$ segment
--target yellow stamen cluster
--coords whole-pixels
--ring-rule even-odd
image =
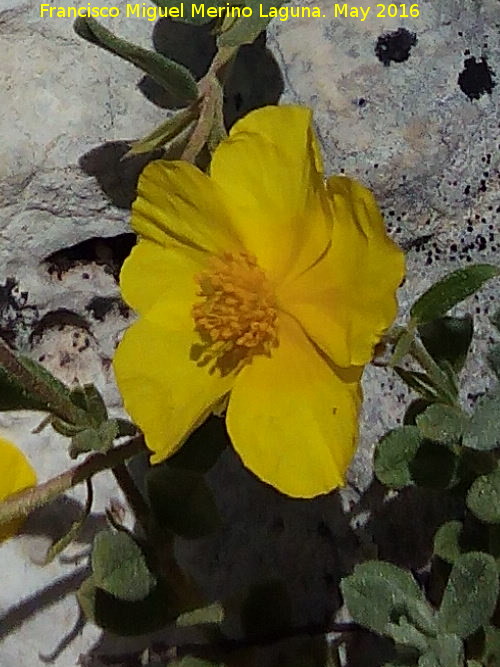
[[[192,350],[193,357],[201,366],[213,362],[211,372],[217,369],[224,375],[246,363],[256,354],[270,354],[272,348],[278,344],[277,329],[277,311],[272,286],[254,257],[245,253],[226,253],[221,257],[213,257],[211,268],[196,277],[200,287],[198,294],[203,300],[193,306],[192,313],[196,328],[203,342]]]

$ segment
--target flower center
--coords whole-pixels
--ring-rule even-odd
[[[254,257],[245,253],[226,253],[221,257],[213,257],[211,268],[195,277],[201,289],[197,293],[203,300],[194,305],[192,311],[196,331],[200,334],[202,344],[192,346],[192,357],[201,366],[211,363],[210,373],[218,370],[225,375],[249,362],[254,355],[261,354],[270,355],[272,348],[278,346],[277,325],[277,310],[273,288]]]

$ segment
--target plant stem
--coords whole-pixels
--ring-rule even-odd
[[[417,361],[427,374],[429,378],[441,394],[442,398],[449,404],[453,406],[457,406],[456,397],[450,389],[450,384],[446,375],[441,369],[429,353],[419,338],[415,337],[412,342],[410,348],[410,352],[413,357]]]
[[[27,489],[11,496],[4,501],[0,503],[0,525],[13,519],[28,516],[33,510],[46,504],[69,489],[90,478],[97,473],[109,468],[114,467],[144,450],[143,436],[141,435],[133,438],[123,445],[113,448],[104,454],[98,453],[91,455],[80,464],[42,484]]]
[[[46,382],[41,378],[33,373],[24,365],[19,360],[16,355],[0,336],[0,364],[15,380],[19,384],[27,391],[33,394],[49,407],[51,413],[70,423],[77,423],[81,422],[84,413],[73,404],[69,398],[56,391]]]

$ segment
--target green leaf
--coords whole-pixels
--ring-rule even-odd
[[[459,521],[450,521],[440,526],[434,537],[434,554],[447,562],[453,564],[457,558],[461,555],[462,551],[460,544],[460,539],[463,528],[463,523]]]
[[[343,579],[341,583],[341,588],[344,600],[354,621],[381,635],[387,635],[387,625],[404,615],[419,630],[429,635],[433,635],[434,629],[433,614],[422,593],[412,576],[407,572],[392,564],[380,561],[368,561],[355,567],[353,574]]]
[[[416,417],[416,422],[418,429],[424,438],[445,444],[451,444],[458,443],[467,422],[467,416],[458,409],[444,404],[435,403],[430,406],[421,414]]]
[[[70,394],[70,400],[78,407],[87,413],[91,419],[93,424],[97,426],[108,419],[108,414],[106,406],[99,392],[93,384],[87,384],[82,387],[77,387],[72,390]]]
[[[430,650],[422,655],[418,663],[418,667],[462,667],[464,660],[464,651],[462,642],[459,637],[454,634],[440,634],[436,638],[429,641]]]
[[[500,343],[491,346],[487,354],[487,360],[490,367],[496,375],[499,380],[500,378]]]
[[[440,396],[439,392],[436,388],[428,376],[424,373],[416,371],[407,370],[395,365],[394,370],[405,383],[411,388],[420,394],[425,399],[431,402],[439,401]]]
[[[172,116],[158,126],[149,134],[145,137],[132,143],[130,149],[125,157],[142,154],[153,151],[164,146],[185,130],[196,119],[196,113],[194,109],[190,107]]]
[[[492,615],[495,608],[498,595],[498,575],[495,560],[491,555],[479,552],[472,552],[461,555],[456,559],[446,586],[437,619],[438,624],[442,632],[458,635],[461,639],[468,637],[483,625],[487,624]]]
[[[21,410],[47,410],[47,405],[36,396],[30,393],[17,382],[13,377],[8,375],[4,368],[0,367],[0,411]]]
[[[497,467],[493,472],[479,477],[472,484],[467,494],[466,501],[467,506],[472,513],[482,521],[489,523],[500,523],[500,468]]]
[[[275,580],[255,584],[251,586],[241,609],[241,621],[245,637],[256,639],[276,636],[289,631],[292,625],[291,601],[285,585],[280,581]]]
[[[426,349],[436,362],[440,365],[445,361],[449,362],[454,370],[458,373],[464,365],[471,342],[473,333],[473,319],[470,314],[463,317],[444,317],[433,320],[419,326],[418,331],[421,339]]]
[[[467,425],[464,430],[463,439],[463,446],[477,450],[490,450],[500,446],[500,389],[497,385],[494,392],[484,395],[478,400],[473,413]]]
[[[117,532],[103,531],[94,538],[91,561],[95,585],[119,599],[129,601],[137,601],[146,598],[156,584],[156,580],[147,567],[143,553],[134,540],[126,533],[121,531]]]
[[[152,510],[158,525],[180,536],[187,538],[197,538],[206,536],[214,532],[219,527],[219,517],[213,496],[202,475],[194,471],[172,468],[166,463],[151,468],[147,476],[147,493]]]
[[[177,603],[171,591],[160,581],[147,597],[138,601],[126,601],[117,598],[96,586],[94,576],[91,576],[83,582],[77,594],[77,599],[86,617],[101,628],[118,635],[125,636],[133,636],[155,631],[164,627],[175,619],[179,612]]]
[[[417,428],[413,426],[403,426],[388,432],[379,442],[375,451],[374,466],[375,473],[380,482],[392,488],[400,488],[413,484],[409,466],[416,454],[423,440]]]
[[[480,289],[485,282],[494,277],[500,275],[500,268],[489,264],[477,264],[457,270],[437,282],[414,303],[410,311],[411,317],[419,324],[429,322],[442,316],[453,307]]]
[[[421,653],[425,652],[428,647],[428,638],[407,621],[404,616],[399,619],[399,624],[392,623],[388,623],[385,630],[386,634],[390,636],[397,644],[417,649]]]
[[[72,458],[76,458],[81,453],[92,451],[105,452],[111,448],[114,440],[118,435],[118,426],[115,420],[110,420],[103,423],[97,428],[88,428],[81,431],[72,437],[69,453]]]
[[[249,5],[253,10],[252,15],[247,17],[242,16],[236,19],[229,29],[218,36],[218,47],[231,46],[237,46],[253,42],[261,32],[265,29],[275,13],[274,10],[276,10],[284,4],[284,0],[264,0],[259,6],[261,10],[257,12],[257,7],[250,3]]]
[[[224,609],[220,602],[216,602],[205,607],[199,608],[180,615],[176,620],[177,627],[187,627],[204,624],[219,624],[223,622],[224,618]]]
[[[188,69],[154,51],[148,50],[133,44],[116,36],[91,17],[78,17],[74,23],[74,30],[82,38],[114,54],[135,65],[151,77],[181,103],[190,103],[198,98],[198,88],[195,80]]]

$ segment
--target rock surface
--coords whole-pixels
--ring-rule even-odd
[[[400,293],[403,313],[416,296],[445,272],[472,261],[498,261],[500,202],[499,90],[493,73],[500,75],[498,4],[495,0],[420,2],[418,18],[379,18],[374,3],[367,19],[332,17],[332,3],[303,1],[298,7],[320,7],[325,17],[271,22],[268,44],[282,70],[285,83],[284,101],[312,106],[328,172],[353,174],[375,189],[393,237],[408,248],[408,278]],[[134,89],[139,73],[120,60],[84,43],[73,34],[70,19],[40,18],[38,3],[0,0],[0,43],[4,57],[0,81],[0,284],[0,329],[67,382],[94,380],[113,411],[121,410],[109,363],[117,340],[131,317],[120,305],[115,277],[117,257],[130,243],[127,211],[115,208],[77,164],[83,153],[105,141],[138,138],[166,116]],[[323,622],[339,607],[335,584],[349,569],[358,544],[336,494],[308,503],[287,499],[258,483],[228,451],[210,474],[225,526],[215,538],[179,544],[179,553],[211,595],[231,594],[255,577],[284,576],[294,592],[294,618],[301,624]],[[94,532],[103,524],[103,508],[121,496],[108,475],[98,479],[95,510],[80,543],[68,551],[77,561],[37,565],[51,540],[61,536],[77,515],[84,497],[80,489],[28,521],[23,535],[0,547],[1,665],[45,665],[40,655],[53,655],[55,667],[69,667],[96,642],[94,654],[122,652],[140,644],[114,641],[89,624],[56,651],[79,617],[75,599],[64,594],[77,588],[84,574],[86,550]],[[369,482],[372,445],[378,436],[401,419],[408,396],[399,382],[378,368],[366,371],[362,444],[351,475],[354,487],[365,488]],[[64,439],[48,430],[32,435],[41,415],[4,414],[0,416],[0,434],[21,445],[44,480],[68,467]],[[467,391],[473,397],[492,381],[481,359],[491,331],[487,318],[492,299],[499,306],[498,282],[460,308],[476,315],[475,346],[466,369]],[[106,22],[113,31],[148,47],[153,23],[123,16]],[[415,500],[415,532],[428,518]],[[357,495],[348,490],[343,497],[344,507]],[[67,249],[83,242],[90,242],[72,254]],[[363,0],[356,6],[366,8],[371,4]]]

